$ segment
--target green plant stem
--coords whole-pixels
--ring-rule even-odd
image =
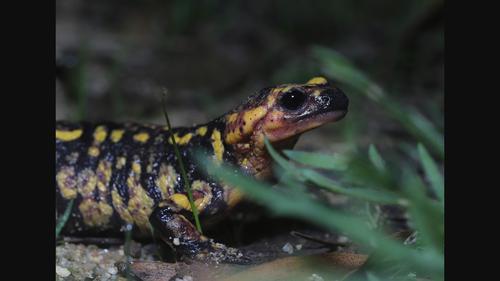
[[[58,238],[60,233],[62,229],[66,223],[68,219],[72,208],[74,203],[74,199],[71,199],[66,207],[62,217],[58,220],[58,222],[56,226],[56,239]]]
[[[167,124],[170,134],[170,136],[178,162],[180,167],[181,173],[188,196],[189,201],[193,214],[197,230],[202,234],[202,230],[201,225],[199,220],[199,216],[197,208],[194,203],[191,187],[189,182],[182,158],[178,149],[169,119],[167,112],[165,108],[165,99],[166,91],[164,90],[162,97],[162,107],[163,111]]]

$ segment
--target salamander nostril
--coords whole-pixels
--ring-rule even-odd
[[[331,98],[329,96],[323,95],[321,96],[319,96],[320,103],[324,105],[325,106],[329,106],[331,101]]]
[[[346,111],[348,108],[349,101],[347,97],[341,90],[335,88],[333,89],[328,89],[324,91],[321,95],[317,97],[317,101],[321,104],[321,107],[325,110],[332,111],[339,110]]]

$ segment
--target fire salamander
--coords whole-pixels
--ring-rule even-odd
[[[199,211],[201,223],[216,215],[225,213],[243,199],[242,194],[236,189],[208,178],[192,158],[193,148],[203,148],[208,150],[216,163],[226,162],[237,166],[245,173],[260,179],[268,179],[271,175],[271,159],[264,146],[264,136],[279,148],[292,148],[302,133],[327,123],[342,119],[348,111],[348,99],[344,93],[321,77],[316,77],[303,84],[288,84],[265,88],[249,98],[236,108],[208,123],[191,127],[173,128],[170,132],[166,126],[152,125],[105,123],[97,124],[56,121],[56,216],[63,214],[70,200],[75,198],[69,219],[63,229],[64,235],[76,235],[84,233],[109,233],[122,230],[124,225],[134,225],[134,229],[144,234],[150,234],[153,228],[162,240],[171,245],[181,254],[198,260],[235,263],[244,263],[249,260],[241,251],[215,242],[199,233],[193,225],[190,205],[171,141],[171,134],[173,134],[185,164],[193,193],[194,203]]]

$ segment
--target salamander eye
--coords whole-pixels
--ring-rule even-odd
[[[280,99],[280,103],[283,108],[290,110],[296,110],[302,107],[306,101],[306,94],[301,91],[294,89],[282,95]]]

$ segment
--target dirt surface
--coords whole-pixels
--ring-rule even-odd
[[[126,258],[124,254],[124,245],[102,246],[69,243],[65,242],[56,247],[56,268],[57,280],[124,280]],[[255,253],[254,260],[254,265],[262,264],[282,258],[298,256],[308,256],[322,254],[333,251],[340,253],[352,253],[356,252],[354,248],[350,246],[346,237],[333,235],[319,231],[310,230],[297,233],[285,233],[269,238],[261,239],[241,248]],[[178,272],[192,272],[191,276],[200,276],[201,272],[208,274],[214,278],[221,275],[227,275],[238,272],[251,266],[219,265],[204,265],[188,260],[189,266],[180,260],[176,262],[163,265],[156,254],[156,245],[133,242],[132,251],[133,259],[142,263],[140,268],[136,269],[136,274],[152,274],[165,271],[174,272],[171,276],[184,277],[178,276]],[[313,237],[319,241],[311,241],[300,236]],[[174,266],[183,266],[182,270],[173,270]],[[159,263],[143,263],[154,261]],[[150,280],[164,280],[156,278]],[[196,280],[206,280],[197,278]]]

